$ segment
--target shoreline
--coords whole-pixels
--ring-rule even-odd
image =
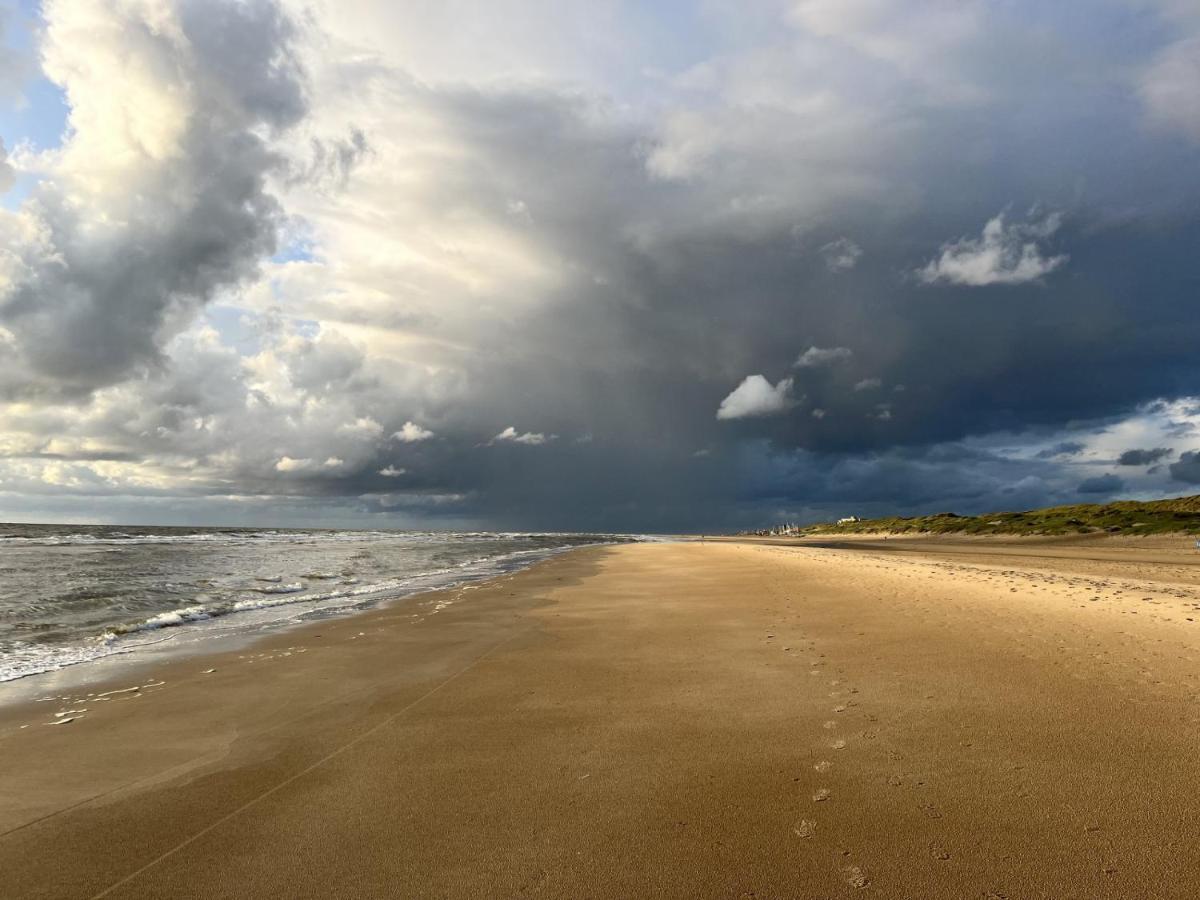
[[[585,895],[726,896],[1194,896],[1200,885],[1200,840],[1188,826],[1200,808],[1193,796],[1200,688],[1200,586],[1189,581],[1193,567],[1129,558],[1115,565],[1056,548],[1057,562],[724,541],[585,547],[473,587],[465,600],[432,611],[445,596],[379,609],[269,637],[252,652],[165,663],[150,685],[94,703],[82,720],[45,728],[57,704],[0,709],[0,888],[28,897],[580,896]]]
[[[120,678],[135,677],[145,669],[168,662],[250,649],[269,637],[334,619],[353,617],[440,592],[454,593],[521,571],[573,550],[606,545],[600,542],[538,552],[538,558],[517,565],[511,557],[485,561],[489,564],[503,563],[498,571],[475,573],[465,568],[461,576],[446,583],[427,586],[395,588],[323,599],[300,597],[290,603],[279,603],[273,608],[289,612],[296,607],[290,616],[258,623],[240,620],[241,614],[257,612],[252,608],[206,619],[187,619],[167,625],[122,633],[115,640],[129,640],[126,646],[92,658],[82,659],[0,682],[0,708],[27,700],[37,693],[79,691]],[[97,635],[63,648],[103,642],[105,635]],[[354,603],[343,605],[338,602],[353,598]]]
[[[131,701],[171,702],[163,712],[199,748],[211,742],[201,723],[207,715],[224,718],[227,703],[238,704],[249,721],[259,718],[256,710],[244,708],[246,694],[253,695],[259,676],[278,677],[266,664],[279,659],[295,664],[306,663],[305,654],[338,656],[334,666],[352,662],[344,656],[352,643],[394,627],[437,624],[437,617],[452,612],[468,591],[483,591],[495,597],[508,592],[507,583],[524,577],[534,583],[553,576],[553,567],[567,559],[603,551],[608,545],[599,544],[567,550],[517,570],[476,582],[422,592],[355,613],[268,631],[243,646],[147,661],[60,692],[47,685],[11,703],[0,704],[0,755],[10,751],[15,740],[51,732],[69,739],[102,717],[139,718],[140,712]],[[146,778],[138,760],[131,764],[114,757],[101,766],[90,766],[85,780],[100,779],[107,788],[75,798],[66,808],[142,787],[164,776],[162,772]],[[288,724],[320,708],[352,697],[367,698],[389,680],[375,671],[355,672],[353,688],[326,682],[321,691],[315,684],[307,705],[312,709],[282,723]],[[60,773],[41,771],[45,783],[18,786],[39,809],[53,811]],[[6,835],[42,820],[42,815],[17,821],[0,803],[0,842]],[[61,727],[44,728],[55,721],[55,713],[71,708],[86,709]],[[202,764],[217,763],[226,749],[222,740],[219,751],[198,757]],[[456,661],[452,654],[443,659],[429,659],[426,664],[434,671]],[[193,716],[188,706],[202,694],[204,706]],[[0,800],[12,792],[13,786],[0,784]],[[62,670],[20,680],[29,682],[69,670]],[[514,604],[524,610],[533,604],[527,601]],[[264,731],[278,728],[280,723],[269,723]]]

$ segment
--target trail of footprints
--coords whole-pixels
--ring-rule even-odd
[[[1156,676],[1155,666],[1171,658],[1191,663],[1200,659],[1195,640],[1174,641],[1144,633],[1113,631],[1111,624],[1090,629],[1060,615],[1065,608],[1090,609],[1178,624],[1200,622],[1200,591],[1178,576],[1195,577],[1194,569],[1159,567],[1152,573],[1131,567],[1127,578],[932,560],[905,559],[861,552],[855,555],[857,563],[886,571],[889,581],[880,581],[879,588],[893,587],[889,599],[903,601],[889,607],[889,614],[919,618],[927,627],[958,628],[952,617],[966,616],[995,623],[996,638],[988,645],[1030,660],[1055,659],[1072,677],[1094,681],[1104,672],[1128,702],[1146,702],[1137,692],[1165,692],[1171,685]],[[830,717],[821,722],[811,792],[798,798],[801,806],[791,830],[798,842],[811,842],[829,834],[829,826],[822,830],[822,812],[836,816],[836,782],[838,751],[847,750],[847,738],[838,736],[839,722],[856,704],[843,698],[859,692],[837,679],[830,679]],[[952,584],[969,584],[1037,598],[1041,592],[1053,592],[1058,606],[1041,609],[1034,603],[1015,617],[1011,609],[994,608],[944,592],[930,597],[904,588],[903,582],[920,579],[927,585],[930,570],[936,570]],[[802,636],[782,648],[809,666],[809,677],[829,676],[828,662],[813,640]],[[864,889],[872,885],[872,874],[845,848],[837,848],[837,864],[844,881],[851,889]],[[927,782],[918,776],[895,773],[886,779],[890,787],[924,788]],[[937,864],[951,859],[953,853],[939,842],[928,845],[929,858]],[[927,819],[941,819],[942,811],[933,803],[922,803],[918,809]],[[1187,678],[1200,701],[1200,674],[1184,672]],[[795,619],[796,607],[786,599],[785,608],[771,611]],[[761,548],[760,552],[811,553],[797,547],[786,550]],[[789,586],[777,583],[781,599],[788,596]],[[768,645],[774,640],[777,629],[768,631]],[[871,737],[871,732],[862,732],[853,739]],[[1131,653],[1136,669],[1124,661]]]
[[[802,815],[792,830],[799,840],[812,840],[817,834],[819,822],[815,812],[816,804],[828,804],[834,797],[831,774],[836,770],[834,764],[829,758],[821,758],[812,764],[812,770],[819,776],[818,785],[811,793],[811,802],[814,811]],[[847,886],[857,890],[866,889],[871,883],[871,877],[865,868],[852,860],[852,851],[841,847],[838,851],[840,873]],[[823,756],[831,756],[847,747],[847,738],[825,736],[817,743],[817,750]],[[844,694],[857,693],[857,689],[843,685],[841,679],[832,679],[827,683],[832,689],[828,696],[835,701]],[[833,715],[845,714],[853,705],[851,701],[835,702],[829,710]],[[822,729],[826,732],[835,732],[840,726],[839,720],[835,718],[822,722]]]
[[[855,697],[860,691],[839,677],[828,681],[830,706],[828,711],[836,717],[822,722],[823,733],[813,747],[817,760],[810,765],[817,776],[805,807],[800,811],[791,831],[799,842],[810,842],[822,835],[819,811],[833,807],[836,800],[836,755],[850,746],[848,738],[830,736],[843,724],[839,719],[860,711]],[[862,862],[854,859],[853,850],[834,844],[836,869],[844,883],[853,890],[863,890],[873,885],[873,875]],[[888,777],[887,784],[892,787],[925,788],[925,778],[897,773]],[[928,848],[930,860],[941,862],[951,859],[951,853],[939,843],[933,841]],[[918,808],[927,819],[939,819],[942,814],[935,804],[924,802]],[[876,737],[872,731],[862,731],[851,737],[865,739]],[[902,757],[897,752],[888,752],[889,759],[898,762]],[[875,717],[863,712],[866,722],[875,721]]]
[[[792,827],[792,831],[797,840],[807,842],[817,838],[820,825],[816,811],[822,804],[830,804],[835,797],[831,777],[836,767],[830,758],[819,758],[811,767],[819,777],[809,797],[810,809],[802,811]],[[841,699],[858,693],[857,688],[844,684],[841,678],[833,678],[828,681],[832,703],[828,711],[834,717],[824,721],[821,726],[824,733],[817,745],[820,755],[831,757],[848,747],[847,739],[836,735],[840,724],[839,719],[856,704],[850,699]],[[869,887],[873,881],[865,867],[852,859],[853,854],[849,849],[838,848],[838,871],[844,881],[851,889],[860,890]],[[810,662],[809,675],[818,677],[826,674],[824,654],[817,652],[816,642],[801,635],[798,641],[782,646],[783,653],[795,654],[805,652],[814,655]],[[766,633],[766,642],[769,646],[776,640],[777,630],[773,628]],[[789,611],[794,609],[789,599],[787,606]]]

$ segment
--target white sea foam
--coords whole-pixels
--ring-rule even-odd
[[[411,543],[442,542],[449,536],[444,532],[350,531],[267,530],[254,531],[201,531],[181,533],[127,533],[110,530],[104,534],[70,533],[48,535],[26,534],[0,535],[0,545],[62,546],[66,545],[133,546],[141,544],[210,544],[360,542],[402,539]],[[570,538],[576,536],[567,532],[480,532],[454,532],[453,539],[458,542],[506,540]],[[597,539],[622,540],[659,540],[657,536],[614,534],[594,534]]]
[[[288,594],[301,592],[305,589],[305,585],[299,582],[288,584],[280,584],[269,587],[257,588],[260,593],[269,594]]]
[[[330,574],[324,590],[314,590],[299,582],[276,581],[276,576],[247,576],[240,594],[215,599],[209,594],[197,597],[198,601],[178,608],[158,612],[143,619],[109,626],[99,636],[65,645],[18,641],[6,643],[0,656],[0,683],[118,655],[130,654],[175,640],[178,635],[187,634],[196,639],[223,636],[295,621],[310,614],[335,614],[425,591],[450,587],[522,568],[541,559],[585,544],[581,543],[477,555],[454,565],[406,572],[396,578],[360,583],[358,577]],[[452,537],[457,546],[474,537],[495,541],[499,535],[482,532]],[[406,542],[425,535],[403,535]],[[435,535],[440,542],[448,542],[447,534]],[[596,544],[611,536],[596,535]],[[395,533],[382,533],[396,541]],[[361,539],[363,532],[353,532],[354,537]],[[312,573],[308,577],[314,578],[323,573]]]

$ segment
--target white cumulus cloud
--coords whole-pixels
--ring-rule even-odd
[[[818,368],[831,365],[850,358],[854,354],[849,348],[843,347],[823,348],[811,346],[799,356],[794,364],[798,368]]]
[[[400,429],[391,436],[400,441],[408,443],[413,443],[423,441],[434,437],[434,432],[428,429],[422,427],[411,421],[406,421]]]
[[[717,420],[727,420],[777,414],[789,408],[794,402],[791,396],[793,381],[790,377],[783,379],[773,386],[761,373],[746,377],[721,403],[716,415]]]
[[[843,237],[822,246],[819,250],[827,268],[831,271],[837,273],[848,271],[854,268],[863,253],[862,248],[848,238]]]
[[[979,239],[963,238],[943,245],[940,254],[917,272],[918,279],[927,284],[944,283],[972,286],[1021,284],[1036,280],[1060,267],[1069,258],[1065,255],[1046,256],[1037,243],[1050,237],[1061,225],[1061,216],[1053,214],[1039,221],[1005,224],[1004,213],[1000,213],[987,222]]]
[[[529,445],[543,445],[557,436],[531,432],[518,433],[513,426],[508,426],[493,438],[491,443],[504,442],[511,442]]]
[[[293,458],[285,455],[278,460],[275,465],[276,471],[285,472],[303,471],[312,468],[314,462],[309,458]]]

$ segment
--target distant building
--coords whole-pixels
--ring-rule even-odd
[[[860,522],[861,518],[855,515],[850,516],[838,519],[836,524],[840,526],[844,525],[853,524]]]

